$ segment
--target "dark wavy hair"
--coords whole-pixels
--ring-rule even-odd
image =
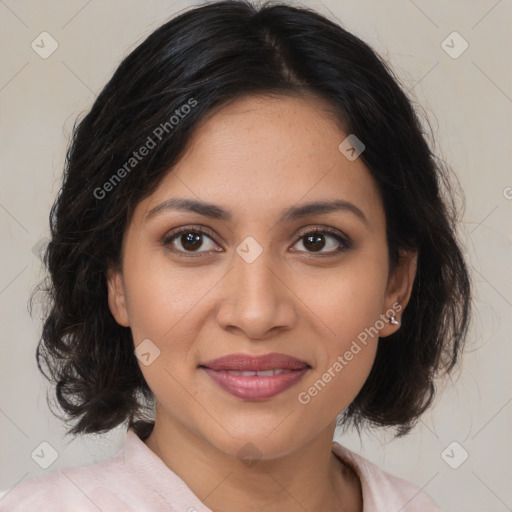
[[[257,6],[247,1],[220,1],[187,10],[157,29],[123,60],[86,115],[75,126],[67,154],[62,186],[50,212],[51,238],[43,258],[50,277],[38,288],[45,293],[44,325],[36,354],[39,368],[55,385],[55,396],[72,435],[105,432],[126,422],[145,436],[150,432],[154,397],[139,368],[130,329],[116,324],[107,304],[106,268],[120,264],[120,245],[136,205],[155,190],[168,171],[178,162],[199,123],[227,104],[250,94],[300,96],[314,95],[327,101],[348,133],[354,133],[367,147],[360,157],[377,182],[385,209],[391,271],[400,263],[400,249],[418,250],[417,274],[401,328],[378,345],[376,359],[369,376],[356,398],[339,418],[342,425],[395,427],[397,436],[407,433],[434,398],[436,376],[454,369],[466,340],[471,308],[470,278],[455,231],[458,213],[446,165],[434,153],[414,107],[388,65],[366,44],[331,20],[309,9],[269,3]],[[127,171],[126,162],[165,126],[165,138]],[[194,101],[194,108],[183,108]]]

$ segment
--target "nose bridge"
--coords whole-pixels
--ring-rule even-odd
[[[256,306],[261,307],[265,305],[269,307],[274,306],[277,299],[276,294],[278,286],[276,275],[276,263],[273,258],[270,249],[266,248],[258,255],[253,260],[245,258],[244,254],[240,255],[243,246],[241,245],[235,258],[233,276],[235,280],[237,302],[246,301],[248,306],[251,302]],[[250,251],[255,250],[250,247]]]
[[[218,320],[224,327],[239,328],[250,338],[261,338],[271,329],[278,327],[290,327],[295,319],[295,311],[292,298],[283,281],[282,264],[269,248],[258,248],[249,241],[248,245],[240,244],[235,255],[226,294],[219,312]]]

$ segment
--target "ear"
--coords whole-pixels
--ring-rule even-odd
[[[402,250],[399,253],[399,261],[388,281],[385,300],[385,308],[381,316],[384,320],[385,325],[379,332],[379,337],[386,337],[400,329],[401,317],[409,301],[416,273],[418,251]],[[391,323],[390,319],[393,314],[398,324]]]
[[[110,310],[117,323],[127,328],[130,324],[126,298],[126,292],[124,286],[123,277],[121,271],[113,268],[109,268],[106,274],[106,278],[108,290],[108,304]]]

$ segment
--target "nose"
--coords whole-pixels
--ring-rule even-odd
[[[217,321],[223,329],[233,332],[238,332],[252,340],[264,340],[280,331],[292,329],[296,325],[298,317],[294,293],[286,279],[286,264],[276,262],[269,251],[264,250],[255,261],[248,263],[236,253],[234,257],[234,267],[228,274],[223,286],[221,302],[217,310]]]

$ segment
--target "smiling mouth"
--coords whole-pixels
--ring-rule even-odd
[[[274,369],[259,371],[247,371],[225,370],[217,370],[220,371],[224,371],[231,375],[238,375],[246,377],[252,376],[269,377],[273,375],[278,375],[284,373],[288,373],[297,370],[293,370],[278,368],[279,369]]]
[[[203,371],[222,389],[232,395],[246,400],[257,401],[267,400],[283,392],[299,382],[302,378],[311,368],[309,364],[294,357],[283,354],[268,354],[261,356],[252,356],[245,354],[232,354],[199,365],[199,369]]]

